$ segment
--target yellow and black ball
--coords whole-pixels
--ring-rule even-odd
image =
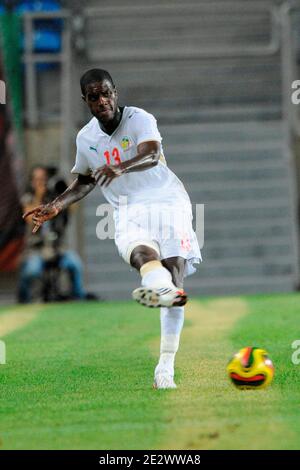
[[[227,372],[233,384],[240,389],[259,389],[268,386],[272,381],[274,374],[274,366],[266,351],[257,347],[245,347],[238,351],[230,360],[227,366]]]

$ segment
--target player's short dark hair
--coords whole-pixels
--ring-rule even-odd
[[[106,70],[100,69],[90,69],[82,75],[81,79],[80,80],[80,84],[82,93],[85,97],[86,88],[88,84],[96,82],[100,82],[104,80],[108,80],[112,85],[114,87],[116,86],[115,85],[111,76]]]

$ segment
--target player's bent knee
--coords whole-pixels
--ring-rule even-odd
[[[125,261],[127,262],[137,269],[140,269],[142,265],[149,261],[156,260],[160,260],[160,252],[159,247],[157,243],[153,241],[137,241],[139,242],[134,242],[129,245],[127,249],[126,255],[124,257]]]
[[[131,255],[130,260],[130,264],[138,270],[139,270],[146,264],[153,261],[160,263],[159,259],[159,255],[155,249],[141,245],[140,246],[134,249]]]

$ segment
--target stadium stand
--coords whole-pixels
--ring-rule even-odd
[[[97,65],[110,71],[119,89],[120,103],[143,107],[155,115],[164,138],[164,150],[169,165],[183,181],[194,204],[205,204],[205,242],[203,252],[204,261],[197,274],[187,281],[187,288],[193,294],[234,294],[293,290],[298,283],[298,233],[293,174],[286,138],[282,99],[282,67],[279,11],[280,1],[191,1],[184,3],[180,1],[112,0],[108,3],[89,0],[82,6],[79,1],[64,1],[61,6],[72,11],[72,71],[69,82],[72,98],[68,115],[73,116],[69,126],[66,148],[71,152],[65,158],[71,167],[76,131],[90,118],[80,99],[78,82],[82,72]],[[119,258],[113,240],[99,241],[96,237],[96,207],[104,201],[100,192],[95,190],[82,203],[81,240],[85,260],[88,287],[96,292],[106,293],[107,298],[128,298],[130,290],[136,286],[138,275],[128,276],[128,266]],[[63,112],[53,72],[43,74],[40,102],[41,117]]]
[[[278,30],[271,2],[254,3],[222,1],[217,3],[197,2],[183,4],[179,2],[130,2],[130,6],[115,0],[101,9],[101,17],[97,15],[96,2],[89,2],[85,11],[86,63],[82,62],[79,73],[91,63],[109,69],[119,85],[122,102],[144,107],[157,116],[164,139],[164,148],[169,165],[184,182],[194,203],[205,203],[205,243],[203,251],[204,262],[196,275],[186,282],[192,294],[224,294],[281,291],[291,290],[295,287],[297,274],[294,209],[290,187],[290,175],[285,152],[285,139],[282,121],[281,63]],[[85,249],[89,282],[93,290],[103,289],[109,296],[126,297],[139,278],[128,276],[128,267],[119,259],[112,241],[98,241],[95,235],[95,208],[102,199],[94,191],[85,203],[84,222]],[[118,293],[115,292],[115,280],[118,279]]]

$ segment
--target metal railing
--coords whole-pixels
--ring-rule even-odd
[[[70,12],[66,10],[61,10],[57,12],[37,12],[24,14],[24,31],[25,45],[23,57],[25,69],[25,83],[26,103],[25,114],[27,127],[34,128],[41,124],[40,107],[38,101],[38,77],[37,64],[60,63],[60,68],[57,88],[60,93],[59,105],[60,107],[57,119],[60,123],[60,149],[58,161],[60,174],[65,176],[69,174],[74,158],[70,151],[72,144],[71,140],[74,133],[74,122],[72,110],[72,71],[71,18]],[[61,49],[59,52],[43,53],[34,51],[34,22],[37,20],[59,20],[63,21],[63,26],[61,29]],[[80,250],[80,241],[77,228],[80,224],[80,211],[71,219],[71,224],[68,228],[67,234],[68,246]]]
[[[25,68],[25,82],[26,104],[25,114],[26,122],[29,127],[37,127],[41,122],[39,113],[38,94],[37,64],[48,63],[59,63],[61,67],[58,89],[60,89],[60,112],[58,118],[61,124],[62,129],[61,134],[61,146],[60,171],[65,174],[69,172],[69,150],[70,146],[69,141],[72,128],[72,113],[71,106],[72,100],[70,82],[72,84],[71,69],[71,62],[72,58],[71,41],[70,12],[65,10],[61,10],[58,12],[36,12],[24,14],[24,31],[25,45],[23,57]],[[37,20],[54,20],[57,19],[65,22],[61,30],[61,52],[42,53],[34,51],[34,22]]]

